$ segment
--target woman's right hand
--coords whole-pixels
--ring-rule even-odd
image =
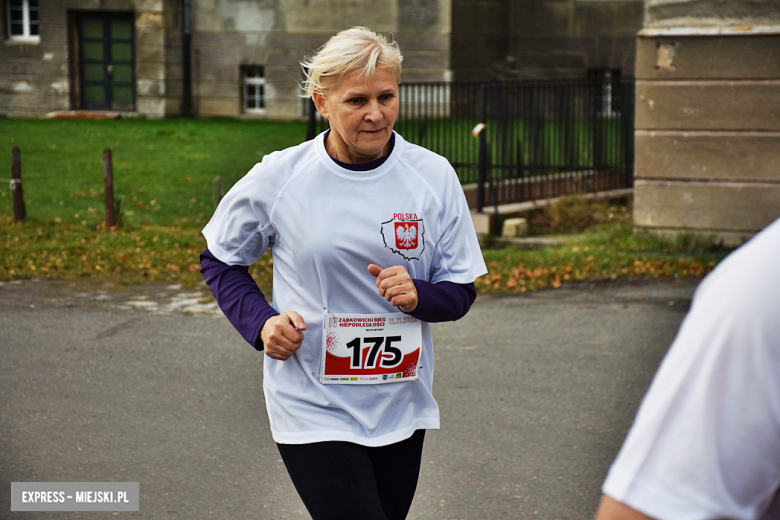
[[[301,346],[304,336],[303,332],[307,327],[302,317],[296,312],[290,311],[270,318],[266,321],[261,330],[260,334],[260,338],[264,345],[265,354],[274,359],[285,361]]]

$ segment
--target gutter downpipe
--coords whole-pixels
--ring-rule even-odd
[[[184,0],[183,19],[182,50],[182,69],[183,77],[181,109],[181,117],[193,117],[192,79],[192,75],[191,64],[192,60],[191,39],[191,0]]]

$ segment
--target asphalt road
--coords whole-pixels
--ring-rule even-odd
[[[22,519],[123,518],[176,519],[294,519],[309,518],[286,473],[269,431],[262,390],[262,355],[247,345],[213,306],[198,303],[200,295],[173,287],[147,286],[132,289],[75,287],[49,282],[30,282],[0,286],[0,472],[5,487],[0,496],[0,518]],[[602,480],[630,425],[639,402],[687,310],[696,281],[676,281],[585,285],[512,297],[481,297],[461,322],[433,325],[437,364],[434,391],[441,408],[442,429],[427,434],[421,476],[409,519],[589,519],[596,512]],[[140,482],[140,511],[131,513],[11,513],[10,482]]]

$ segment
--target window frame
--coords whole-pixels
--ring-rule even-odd
[[[12,32],[12,4],[11,0],[6,0],[7,32],[9,41],[24,43],[40,43],[40,5],[33,6],[33,9],[38,12],[38,20],[33,23],[30,16],[31,9],[30,0],[21,0],[22,4],[22,22],[23,34],[19,35]],[[38,35],[31,34],[31,28],[34,24],[38,26]]]
[[[241,73],[242,101],[243,113],[257,115],[265,114],[267,106],[267,98],[265,70],[263,65],[247,65],[241,67]],[[252,108],[248,107],[247,87],[252,85],[255,89],[255,97],[258,101],[259,107]],[[258,70],[260,74],[258,77],[249,77],[248,72]]]

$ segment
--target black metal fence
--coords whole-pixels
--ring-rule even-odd
[[[633,185],[634,80],[630,79],[607,79],[540,81],[503,84],[455,83],[413,83],[400,85],[400,109],[395,129],[407,140],[425,147],[447,158],[453,166],[464,185],[475,184],[477,195],[475,205],[480,212],[484,206],[535,200],[570,194],[626,188]],[[316,126],[319,131],[326,129],[327,122],[321,119]],[[481,122],[485,128],[475,137],[472,132]],[[310,135],[315,129],[315,125],[310,125]]]

